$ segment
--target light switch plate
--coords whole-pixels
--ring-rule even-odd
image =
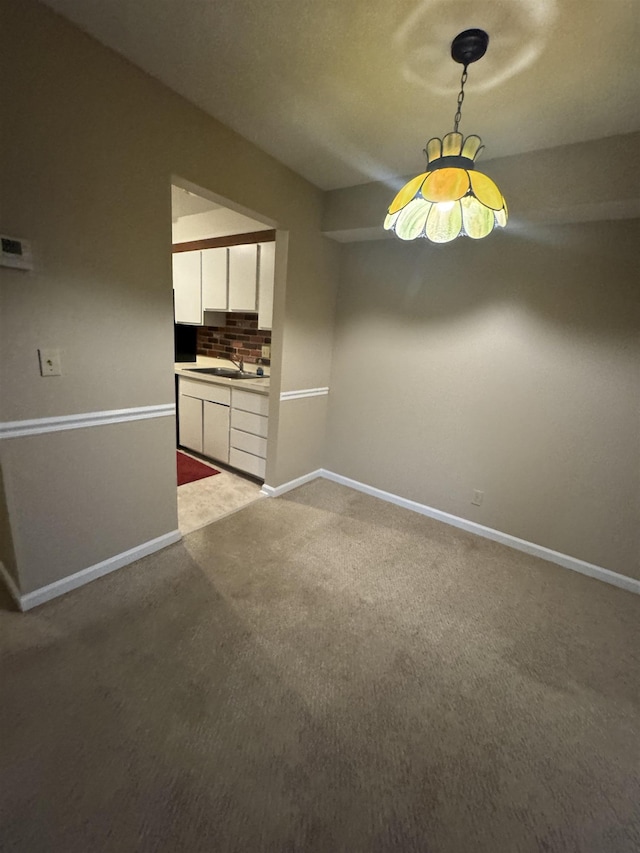
[[[473,505],[478,506],[482,505],[484,494],[483,490],[479,490],[475,489],[477,490],[473,490],[473,496],[471,502]]]
[[[60,351],[57,349],[39,349],[38,351],[40,366],[40,371],[42,376],[61,376],[61,370]]]

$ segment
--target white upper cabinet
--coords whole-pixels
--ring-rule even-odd
[[[201,325],[203,321],[203,311],[201,285],[201,251],[189,251],[172,254],[175,318],[176,323]]]
[[[175,296],[175,323],[203,325],[205,311],[233,311],[253,313],[258,312],[258,325],[260,329],[272,329],[274,282],[275,242],[266,242],[173,253],[172,257],[173,263],[173,284]]]
[[[257,244],[229,246],[229,266],[228,270],[229,282],[229,298],[228,311],[236,311],[257,312],[257,255],[258,251]]]
[[[275,265],[275,242],[259,243],[258,276],[258,329],[271,329],[272,325]]]
[[[228,251],[226,247],[201,250],[202,289],[202,303],[204,311],[226,311],[228,307]]]

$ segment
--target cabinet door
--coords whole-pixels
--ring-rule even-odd
[[[208,402],[204,402],[203,452],[205,456],[213,458],[225,463],[229,462],[229,431],[230,425],[229,406]]]
[[[229,310],[253,312],[257,311],[257,244],[229,246]]]
[[[258,328],[263,329],[272,329],[275,260],[275,242],[259,244],[258,273]]]
[[[180,323],[201,325],[203,321],[203,316],[201,294],[201,260],[199,251],[175,253],[172,255],[175,322]]]
[[[179,444],[200,453],[203,453],[203,416],[202,412],[203,402],[198,399],[182,395],[179,395]]]
[[[213,310],[219,310],[226,311],[228,307],[228,251],[226,247],[207,249],[201,251],[202,277],[202,306],[204,311]]]

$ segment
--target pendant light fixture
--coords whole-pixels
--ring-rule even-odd
[[[485,238],[496,226],[505,227],[508,216],[506,202],[496,184],[487,176],[476,170],[474,161],[484,146],[477,134],[465,138],[458,131],[461,115],[468,66],[482,57],[487,49],[489,37],[485,30],[471,29],[458,34],[452,43],[451,50],[452,59],[464,66],[454,122],[454,130],[443,137],[430,139],[424,150],[427,160],[427,171],[410,180],[398,193],[389,208],[384,224],[384,229],[394,231],[399,238],[407,241],[422,237],[436,243],[447,243],[462,235],[477,239]]]

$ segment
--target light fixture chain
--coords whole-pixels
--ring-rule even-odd
[[[461,88],[457,100],[457,110],[454,119],[454,132],[458,132],[458,129],[461,118],[461,110],[465,95],[464,90],[464,86],[467,80],[468,75],[467,70],[468,65],[465,65],[461,76]]]

